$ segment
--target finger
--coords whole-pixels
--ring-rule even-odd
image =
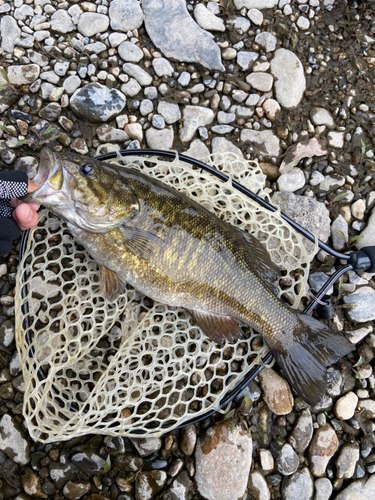
[[[38,215],[36,211],[32,209],[29,204],[23,203],[16,208],[13,213],[13,217],[18,224],[21,230],[28,229],[34,227],[37,223],[38,219]]]
[[[24,201],[13,198],[10,202],[11,207],[14,208],[15,208],[22,204],[26,204],[30,206],[32,209],[33,210],[37,211],[39,208],[41,206],[35,203],[25,203]]]
[[[28,186],[27,193],[30,193],[35,191],[40,188],[40,185],[38,185],[31,180],[29,178],[28,182]]]

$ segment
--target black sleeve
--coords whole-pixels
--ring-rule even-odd
[[[8,199],[15,198],[23,196],[27,193],[28,181],[28,177],[26,173],[21,171],[4,171],[0,173],[0,199]]]

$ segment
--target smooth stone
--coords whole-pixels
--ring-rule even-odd
[[[319,185],[320,190],[327,191],[328,191],[336,187],[337,188],[343,186],[345,183],[345,178],[343,177],[336,178],[329,175],[327,175],[324,179]]]
[[[13,15],[14,15],[14,19],[17,20],[25,21],[27,17],[30,17],[34,15],[34,13],[33,8],[29,5],[25,5],[25,4],[15,9]]]
[[[374,419],[375,417],[375,401],[371,399],[367,399],[365,400],[360,400],[358,406],[358,411],[362,414],[364,418],[370,419]]]
[[[287,476],[293,474],[297,471],[299,464],[299,459],[293,448],[290,444],[286,443],[282,447],[280,454],[277,459],[276,462],[277,469],[282,475]]]
[[[100,141],[105,143],[108,142],[123,142],[127,140],[128,136],[124,130],[119,129],[112,127],[107,124],[104,124],[96,129],[96,133]]]
[[[375,207],[372,211],[366,227],[361,231],[360,235],[361,237],[357,240],[355,245],[357,248],[359,250],[365,247],[371,246],[375,246]]]
[[[130,123],[125,126],[125,131],[130,138],[137,140],[142,143],[143,137],[143,129],[140,123]]]
[[[162,443],[160,438],[156,437],[150,437],[146,438],[129,438],[135,447],[137,451],[141,457],[145,457],[150,455],[161,449]]]
[[[201,28],[207,30],[218,31],[225,32],[225,25],[223,19],[217,17],[204,6],[204,5],[200,3],[195,6],[194,11],[194,16],[196,21]]]
[[[139,110],[142,115],[142,116],[146,116],[153,112],[154,108],[154,106],[151,100],[149,99],[143,99],[140,105]]]
[[[104,43],[100,42],[94,42],[96,43],[87,44],[84,48],[84,52],[90,54],[99,54],[108,48],[106,46]]]
[[[7,68],[7,74],[10,84],[15,85],[25,85],[33,83],[39,77],[40,71],[40,67],[36,64],[28,64],[24,65],[12,65]]]
[[[329,277],[326,273],[322,272],[316,272],[309,275],[309,284],[312,290],[316,292],[320,292],[319,291],[325,284],[329,279]],[[330,295],[333,293],[333,287],[331,287],[326,293]]]
[[[125,63],[123,66],[123,71],[136,80],[142,86],[146,86],[151,85],[152,81],[152,76],[144,70],[135,64],[131,63]]]
[[[340,491],[334,500],[375,500],[375,473],[366,478],[356,481],[351,482],[351,484],[344,489]]]
[[[348,393],[341,397],[336,403],[334,408],[334,412],[337,418],[341,420],[347,420],[351,419],[354,415],[356,407],[358,402],[358,398],[356,394],[352,392],[348,392]]]
[[[198,493],[208,500],[231,500],[242,498],[246,490],[252,459],[252,440],[248,433],[238,427],[230,428],[224,424],[215,428],[211,428],[203,435],[198,439],[195,455],[196,472],[195,477]]]
[[[81,470],[86,473],[91,474],[104,474],[105,460],[99,455],[91,450],[88,449],[81,452],[74,454],[71,458],[72,463]]]
[[[276,100],[272,99],[266,99],[263,104],[262,107],[265,113],[267,118],[272,122],[276,121],[276,117],[281,110],[281,108],[279,104]]]
[[[268,486],[267,482],[261,473],[257,471],[250,473],[249,488],[249,492],[252,499],[257,500],[271,500],[271,495]]]
[[[195,140],[191,142],[189,147],[187,151],[184,152],[185,155],[202,161],[210,156],[210,152],[206,145],[199,139],[195,139]]]
[[[125,61],[130,62],[134,62],[134,63],[138,62],[142,59],[144,55],[142,50],[136,45],[134,43],[127,41],[122,42],[118,47],[118,52],[121,58]]]
[[[229,125],[215,125],[211,127],[211,131],[216,134],[227,135],[225,134],[230,134],[234,129],[235,128]]]
[[[122,112],[126,104],[126,98],[121,92],[115,89],[110,89],[96,82],[95,83],[91,83],[77,90],[72,96],[70,100],[70,105],[73,112],[79,117],[92,123],[109,121]]]
[[[217,156],[227,153],[233,153],[243,159],[243,154],[241,150],[230,141],[223,137],[214,137],[211,142],[212,154],[216,157],[215,160],[220,161]],[[242,170],[243,164],[238,167]],[[233,167],[236,168],[236,163]]]
[[[370,326],[368,327],[364,327],[349,331],[346,331],[345,334],[348,339],[349,340],[354,344],[356,344],[365,338],[368,334],[372,332],[372,327]]]
[[[183,108],[183,126],[180,130],[180,138],[181,142],[185,143],[190,141],[193,137],[199,127],[203,127],[209,124],[213,121],[214,117],[214,112],[210,109],[205,107],[199,106],[192,106],[188,105]]]
[[[359,199],[353,203],[350,208],[351,208],[351,212],[354,218],[358,219],[359,220],[363,220],[366,208],[366,204],[364,200],[363,199]]]
[[[340,213],[334,220],[332,224],[331,229],[332,242],[334,249],[340,251],[344,249],[346,244],[348,240],[348,224]]]
[[[180,448],[182,452],[185,456],[190,456],[193,454],[196,444],[197,438],[197,434],[196,427],[193,425],[189,425],[182,430],[180,444]]]
[[[252,23],[258,26],[261,26],[263,22],[263,15],[261,11],[253,8],[248,11],[247,14],[248,17]]]
[[[281,494],[283,500],[312,500],[314,491],[314,485],[312,476],[308,468],[304,466],[304,468],[296,472],[292,475],[286,478],[283,482],[281,488]]]
[[[136,96],[141,90],[142,88],[138,81],[133,78],[130,78],[129,81],[121,86],[121,91],[125,96],[132,97]]]
[[[262,92],[268,92],[272,89],[273,81],[273,76],[268,73],[258,72],[249,73],[251,74],[246,77],[246,82],[250,84],[253,88]]]
[[[344,132],[330,131],[327,136],[328,140],[328,145],[334,148],[341,149],[344,147]]]
[[[50,103],[39,111],[39,116],[45,119],[50,121],[54,121],[58,118],[61,113],[61,106],[57,103]]]
[[[193,483],[190,479],[187,472],[184,470],[177,475],[171,486],[164,496],[159,500],[187,500],[191,497],[194,490]]]
[[[49,20],[50,28],[54,31],[61,33],[67,33],[72,31],[76,29],[75,25],[71,17],[66,10],[57,10],[51,17],[50,22]]]
[[[153,470],[155,471],[145,472],[136,475],[136,489],[137,493],[136,496],[137,500],[153,500],[156,496],[163,488],[167,480],[167,473],[164,471]]]
[[[63,82],[63,87],[67,95],[71,95],[80,87],[81,83],[81,79],[76,75],[74,75],[67,77]]]
[[[310,26],[310,22],[309,19],[303,16],[300,16],[297,20],[297,27],[302,31],[308,30]]]
[[[268,471],[272,471],[274,468],[274,459],[271,452],[268,450],[259,448],[257,451],[259,458],[262,470],[268,472]]]
[[[172,76],[174,72],[174,68],[173,67],[167,59],[163,58],[156,58],[152,60],[152,65],[154,69],[156,74],[160,77],[165,76]]]
[[[23,465],[27,464],[30,460],[30,452],[28,443],[20,426],[17,421],[13,419],[10,415],[4,414],[0,420],[0,451],[2,452],[12,460],[17,463]]]
[[[255,38],[255,43],[261,47],[266,53],[268,52],[272,52],[276,49],[277,43],[277,39],[275,36],[268,32],[263,32],[258,34]]]
[[[274,7],[278,4],[279,0],[234,0],[235,5],[238,10],[242,9],[244,7],[248,9],[256,8],[257,9],[261,10],[266,9],[270,9]]]
[[[344,297],[345,304],[349,304],[353,305],[353,308],[346,309],[346,313],[349,319],[359,323],[363,323],[375,320],[375,290],[368,286],[363,286],[354,292]]]
[[[298,453],[302,454],[308,447],[311,441],[313,434],[313,422],[310,410],[306,409],[302,410],[301,414],[297,422],[289,437],[288,441]]]
[[[258,154],[263,155],[264,158],[277,157],[279,156],[281,150],[280,147],[280,141],[278,137],[274,135],[272,131],[268,130],[256,131],[257,130],[242,129],[240,136],[242,142],[249,142],[254,149],[255,153]]]
[[[337,470],[336,475],[338,479],[349,479],[353,477],[355,470],[356,465],[360,455],[359,445],[347,443],[341,447],[336,463]]]
[[[15,335],[15,327],[14,323],[10,320],[5,320],[0,326],[0,344],[4,347],[9,347],[12,343],[14,341]]]
[[[311,174],[309,182],[312,187],[319,185],[322,182],[324,181],[324,176],[321,172],[317,171],[313,171]]]
[[[329,479],[327,478],[319,478],[314,482],[315,492],[314,500],[328,500],[331,496],[333,487]]]
[[[109,14],[111,29],[125,33],[137,29],[142,25],[144,17],[142,10],[138,1],[136,0],[111,0],[108,14]]]
[[[121,44],[122,43],[127,40],[127,35],[124,33],[119,33],[113,32],[115,33],[111,33],[108,38],[110,44],[112,48],[116,48],[120,46]]]
[[[292,412],[294,399],[287,381],[279,375],[271,368],[261,371],[259,375],[261,388],[262,388],[264,400],[270,410],[277,415],[284,415]]]
[[[290,172],[283,174],[278,178],[277,183],[280,192],[294,192],[300,189],[305,185],[306,181],[305,176],[303,172],[299,167],[294,167]]]
[[[164,119],[161,115],[157,114],[154,114],[154,115],[151,122],[153,127],[157,128],[158,129],[162,129],[165,127],[165,123]]]
[[[333,428],[329,424],[325,424],[317,429],[314,433],[313,437],[308,450],[310,469],[311,473],[316,477],[320,477],[324,476],[328,463],[337,450],[339,443],[337,436]]]
[[[147,32],[155,46],[159,48],[167,58],[183,62],[196,62],[208,69],[224,71],[225,69],[221,61],[220,49],[208,33],[198,26],[189,14],[184,0],[144,0],[142,6],[145,16],[145,26]],[[180,35],[178,37],[174,36],[176,32]]]
[[[177,81],[182,86],[188,86],[190,82],[191,76],[189,72],[185,71],[183,71],[180,75]]]
[[[257,52],[245,51],[240,50],[237,54],[237,63],[241,68],[242,70],[246,71],[250,69],[254,62],[258,59],[259,55]]]
[[[162,115],[164,119],[166,124],[172,124],[178,122],[181,118],[181,112],[179,107],[177,104],[166,102],[168,101],[159,101],[157,109],[158,113]]]
[[[77,28],[82,35],[86,37],[91,37],[98,33],[106,32],[109,26],[109,18],[105,15],[92,12],[83,12],[80,17]]]
[[[78,500],[86,494],[91,490],[91,483],[87,481],[83,482],[74,483],[70,481],[68,481],[64,486],[63,490],[63,494],[66,499],[67,497],[67,500]]]
[[[166,127],[161,130],[156,129],[153,127],[149,127],[146,131],[145,135],[147,144],[149,148],[161,150],[171,150],[173,144],[174,136],[173,127]]]
[[[219,111],[217,115],[217,120],[219,124],[226,124],[233,123],[236,119],[236,115],[233,113],[227,113],[223,111]]]
[[[274,88],[275,90],[276,99],[283,108],[288,109],[292,109],[297,107],[301,101],[304,92],[306,88],[306,80],[304,74],[304,70],[300,60],[294,53],[286,49],[280,48],[275,51],[275,54],[271,62],[270,70],[275,80]]]
[[[0,22],[1,44],[1,49],[5,52],[11,54],[13,53],[16,39],[20,38],[21,30],[18,25],[15,19],[11,16],[6,15],[1,18]]]
[[[315,107],[311,109],[310,114],[310,118],[313,125],[318,126],[323,125],[332,128],[336,125],[333,118],[330,112],[324,108],[316,107]]]

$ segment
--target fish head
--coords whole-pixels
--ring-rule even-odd
[[[124,223],[135,215],[139,210],[139,205],[137,197],[131,187],[127,185],[125,177],[116,172],[116,168],[96,160],[72,153],[57,153],[45,148],[40,153],[40,162],[37,174],[33,180],[40,187],[35,191],[24,196],[24,201],[33,202],[43,205],[60,217],[86,231],[98,233],[105,233]]]

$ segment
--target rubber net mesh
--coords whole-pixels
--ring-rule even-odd
[[[159,435],[204,414],[209,410],[219,410],[223,399],[261,360],[267,350],[256,333],[244,327],[245,339],[220,348],[208,339],[193,322],[189,314],[181,309],[170,310],[165,306],[152,301],[129,286],[124,294],[111,306],[102,297],[97,264],[69,233],[64,223],[47,210],[43,210],[37,227],[30,232],[25,251],[19,266],[16,295],[16,337],[25,385],[23,410],[29,432],[33,439],[45,442],[68,439],[88,433],[135,436]],[[301,309],[301,299],[306,296],[309,265],[315,251],[309,253],[299,235],[275,213],[270,213],[232,187],[230,181],[222,182],[212,175],[181,162],[135,156],[114,160],[143,171],[195,199],[218,216],[256,236],[283,270],[279,291],[293,306]],[[257,164],[228,153],[203,160],[254,192],[264,197],[265,177]]]

